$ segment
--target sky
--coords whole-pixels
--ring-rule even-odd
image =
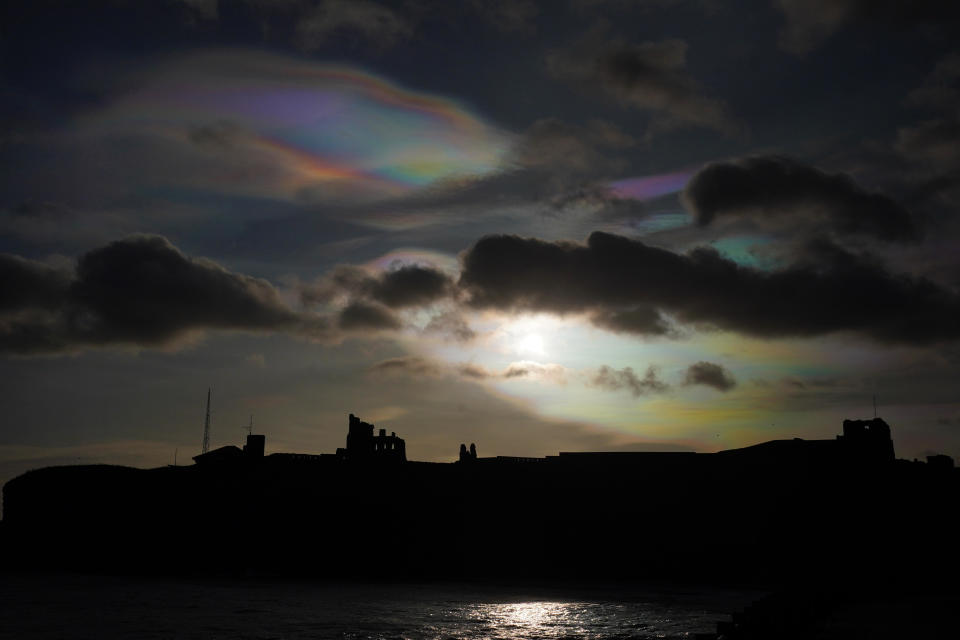
[[[188,462],[201,449],[207,388],[212,388],[212,447],[241,443],[251,418],[272,452],[331,453],[344,442],[349,412],[405,438],[411,460],[454,461],[461,443],[475,442],[481,456],[609,450],[721,450],[782,438],[834,438],[847,418],[881,416],[890,423],[899,458],[960,454],[960,11],[955,4],[924,0],[555,0],[352,0],[36,0],[4,3],[0,11],[0,407],[0,481],[51,464],[107,463],[149,467]]]

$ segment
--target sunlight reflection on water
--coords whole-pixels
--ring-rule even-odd
[[[248,640],[314,640],[321,637],[360,640],[547,640],[565,638],[616,640],[679,639],[715,629],[716,621],[757,597],[746,592],[655,590],[609,588],[534,590],[505,587],[480,587],[452,584],[341,585],[321,584],[154,580],[123,577],[73,576],[6,576],[0,577],[0,637],[20,638],[171,639],[244,638]]]
[[[567,602],[535,601],[506,603],[482,603],[448,609],[442,621],[430,629],[440,638],[540,639],[565,638],[660,638],[685,636],[691,626],[689,616],[681,616],[683,620],[674,620],[662,610],[654,612],[656,608],[648,608],[639,603],[628,604],[595,602]]]

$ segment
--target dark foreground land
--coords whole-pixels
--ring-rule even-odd
[[[853,580],[944,582],[956,575],[956,471],[901,461],[810,466],[801,460],[727,460],[715,457],[638,461],[612,454],[597,460],[572,460],[564,463],[434,464],[424,463],[366,464],[332,460],[327,464],[274,463],[269,456],[256,464],[206,468],[197,466],[145,470],[107,466],[46,468],[23,475],[5,486],[4,563],[17,566],[159,573],[193,571],[330,577],[565,578],[662,579],[717,583],[766,583],[803,578],[816,582],[834,575]]]
[[[778,441],[718,454],[572,454],[543,459],[469,458],[451,465],[341,456],[236,457],[222,463],[144,470],[107,466],[46,468],[28,473],[6,484],[2,544],[2,565],[18,570],[64,570],[117,575],[320,581],[330,585],[343,581],[468,581],[474,584],[688,584],[699,588],[758,587],[775,593],[720,629],[729,637],[941,637],[957,604],[958,471],[951,464],[896,461],[886,425],[884,440]]]

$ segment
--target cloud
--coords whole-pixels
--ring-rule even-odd
[[[369,300],[394,309],[426,305],[449,296],[454,280],[445,273],[432,267],[416,265],[406,265],[376,274],[365,268],[351,265],[340,265],[313,283],[300,285],[301,300],[307,306],[329,303],[340,297]]]
[[[370,296],[392,308],[399,308],[413,306],[421,306],[447,296],[452,285],[452,278],[446,274],[436,269],[414,265],[407,265],[384,273],[372,288]]]
[[[109,227],[110,238],[139,229],[178,234],[198,223],[196,215],[217,220],[223,213],[223,197],[230,199],[230,218],[237,224],[262,224],[274,232],[289,216],[302,215],[316,228],[321,220],[364,234],[361,224],[381,229],[400,218],[411,219],[419,213],[415,205],[395,213],[393,203],[446,178],[483,175],[497,170],[513,135],[480,119],[463,105],[436,95],[413,91],[356,67],[324,63],[252,49],[214,49],[150,57],[121,74],[93,73],[86,81],[98,83],[100,100],[69,131],[37,137],[16,154],[24,170],[0,178],[9,203],[40,199],[64,203],[86,216],[93,212],[101,219],[83,227],[86,234]],[[197,214],[173,215],[190,208]]]
[[[585,208],[599,213],[611,209],[639,209],[638,203],[630,199],[616,197],[608,185],[612,177],[622,176],[629,163],[621,153],[636,145],[636,138],[606,120],[592,119],[583,124],[570,123],[554,118],[545,118],[536,121],[521,134],[513,138],[509,148],[504,152],[497,170],[484,173],[466,173],[439,179],[422,188],[391,198],[374,202],[344,203],[321,211],[327,216],[367,224],[376,228],[403,229],[459,221],[474,223],[480,218],[509,217],[529,221],[532,213],[553,216]]]
[[[789,389],[798,390],[837,388],[840,384],[839,380],[832,378],[801,378],[794,376],[785,376],[778,381],[780,385]]]
[[[361,301],[353,301],[340,311],[338,317],[338,327],[348,331],[391,330],[402,328],[402,322],[387,308],[380,304]]]
[[[463,377],[470,379],[481,380],[492,377],[491,372],[481,366],[469,363],[464,363],[456,367],[456,371]]]
[[[911,127],[905,127],[898,130],[895,149],[909,159],[927,162],[946,169],[957,167],[960,163],[960,118],[948,117],[928,120]]]
[[[855,22],[868,22],[887,26],[900,31],[915,25],[934,25],[952,22],[960,16],[960,11],[954,3],[937,0],[889,0],[885,1],[871,0],[774,0],[774,5],[785,15],[786,23],[779,33],[779,45],[783,50],[798,55],[805,54],[816,48],[846,25]]]
[[[46,309],[55,309],[68,291],[71,279],[69,272],[17,256],[6,254],[0,254],[0,306],[0,312],[31,308]]]
[[[951,53],[940,60],[920,85],[907,96],[906,105],[937,114],[924,120],[898,129],[893,148],[902,160],[897,168],[898,175],[907,175],[909,194],[913,202],[924,205],[935,205],[939,203],[948,207],[944,215],[931,215],[935,224],[949,223],[952,211],[960,201],[960,53]]]
[[[438,361],[417,356],[406,356],[397,358],[391,358],[380,362],[367,369],[372,374],[387,374],[408,377],[458,377],[476,381],[489,380],[534,379],[559,384],[565,384],[567,380],[567,369],[561,365],[552,363],[541,363],[527,360],[510,363],[503,370],[492,370],[473,363],[446,364]]]
[[[698,84],[686,69],[687,42],[677,39],[632,43],[609,35],[610,25],[607,21],[600,21],[569,49],[553,49],[547,56],[547,68],[553,76],[596,86],[625,106],[651,111],[654,115],[649,134],[682,126],[700,126],[731,134],[737,133],[742,127],[730,117],[723,102],[702,95]]]
[[[957,147],[960,140],[960,53],[951,53],[941,59],[918,87],[908,95],[905,104],[939,114],[937,116],[916,124],[899,129],[894,147],[907,161],[925,164],[940,172],[960,169],[960,152]]]
[[[775,0],[773,4],[784,13],[786,24],[779,33],[779,45],[784,50],[797,55],[804,54],[815,48],[855,15],[859,10],[860,0]]]
[[[502,32],[521,32],[533,30],[535,20],[539,13],[539,8],[534,0],[472,0],[471,7],[489,24]]]
[[[566,369],[562,365],[550,363],[542,363],[526,360],[517,362],[510,363],[500,375],[503,379],[524,378],[534,378],[541,379],[560,384],[566,383]]]
[[[558,313],[588,313],[603,319],[610,314],[651,306],[683,323],[719,328],[759,337],[811,336],[843,331],[854,332],[881,342],[924,344],[960,338],[960,326],[955,321],[960,313],[960,296],[928,279],[892,273],[875,260],[853,254],[826,242],[810,250],[808,262],[770,271],[743,266],[721,256],[715,249],[700,247],[684,255],[609,233],[593,232],[585,245],[568,242],[552,242],[506,235],[486,236],[463,254],[460,282],[468,306],[516,311],[540,311]],[[641,323],[637,331],[649,330],[649,323]]]
[[[268,281],[233,272],[208,259],[188,257],[161,235],[134,235],[88,252],[79,258],[74,271],[55,269],[45,264],[10,255],[0,255],[0,352],[19,354],[72,352],[92,347],[123,345],[146,347],[173,347],[207,330],[233,330],[259,332],[279,332],[320,341],[336,341],[343,337],[342,331],[366,332],[400,328],[400,323],[389,310],[375,303],[354,303],[341,310],[335,325],[329,316],[295,310],[285,303],[277,290]]]
[[[658,378],[656,368],[652,366],[648,367],[643,377],[639,378],[631,367],[627,367],[621,370],[616,370],[604,364],[592,380],[594,386],[613,391],[627,389],[636,397],[653,393],[662,393],[668,390],[669,386]]]
[[[419,377],[438,377],[442,372],[442,367],[439,363],[419,357],[411,356],[392,358],[381,361],[371,366],[368,370],[372,374],[401,375]]]
[[[792,159],[778,156],[757,156],[708,164],[690,179],[682,194],[682,203],[693,214],[698,225],[706,227],[719,218],[752,217],[783,224],[815,224],[818,229],[825,226],[837,234],[869,236],[890,242],[908,242],[919,240],[920,230],[912,214],[889,197],[863,190],[847,174],[830,174]]]
[[[595,325],[616,333],[628,333],[652,336],[677,336],[677,331],[663,315],[660,311],[653,307],[644,305],[640,305],[635,307],[617,310],[604,310],[594,313],[591,318]]]
[[[459,342],[468,342],[472,340],[476,337],[476,333],[469,325],[460,313],[450,311],[433,316],[424,328],[424,333],[436,333],[453,339]]]
[[[705,361],[700,361],[688,367],[685,374],[684,384],[688,386],[691,385],[699,385],[708,386],[722,392],[726,392],[734,388],[737,383],[731,372],[721,365]]]
[[[413,25],[393,10],[383,5],[367,0],[325,0],[314,9],[301,17],[297,27],[296,42],[304,51],[312,51],[318,49],[334,36],[361,38],[367,43],[387,49],[403,40],[409,39],[413,33]]]
[[[203,19],[210,20],[218,19],[219,15],[219,0],[180,0],[183,4],[197,12]]]
[[[519,167],[531,169],[536,168],[565,169],[588,175],[604,169],[616,169],[620,163],[614,160],[612,164],[607,151],[625,149],[636,146],[636,139],[612,123],[597,119],[591,120],[584,126],[572,124],[556,118],[544,118],[534,122],[517,141],[507,159]]]
[[[953,52],[948,54],[937,63],[931,73],[926,77],[921,85],[910,93],[906,100],[906,104],[915,107],[950,111],[960,105],[960,89],[957,85],[960,80],[960,53]]]

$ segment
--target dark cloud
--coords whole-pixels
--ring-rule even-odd
[[[599,370],[595,377],[591,381],[594,386],[613,391],[624,389],[628,390],[636,397],[653,393],[662,393],[668,390],[669,386],[658,378],[656,368],[652,366],[648,367],[643,377],[638,377],[630,366],[618,371],[604,364]]]
[[[592,315],[591,320],[595,325],[614,332],[638,334],[653,336],[675,336],[677,332],[663,315],[654,307],[641,305],[636,307],[619,310],[603,310]]]
[[[67,293],[71,280],[71,274],[64,270],[54,268],[44,264],[8,254],[0,254],[0,312],[34,308],[45,309],[55,309]]]
[[[489,24],[502,32],[528,32],[534,29],[535,20],[540,12],[536,2],[532,0],[472,0],[471,7]]]
[[[952,118],[944,118],[925,121],[915,126],[901,128],[898,132],[895,148],[906,156],[915,159],[921,159],[941,165],[956,165],[960,159],[960,150],[957,145],[960,141],[960,119]]]
[[[340,298],[352,295],[356,292],[362,296],[366,294],[366,290],[370,284],[375,284],[377,280],[365,269],[352,265],[338,265],[329,272],[311,283],[299,283],[297,287],[302,304],[308,308],[320,305],[331,304]]]
[[[13,256],[3,256],[0,261],[0,351],[19,354],[71,351],[86,347],[119,344],[146,346],[167,346],[205,329],[260,331],[280,331],[322,340],[334,337],[327,319],[319,315],[298,313],[285,304],[277,291],[268,281],[228,271],[211,260],[187,257],[161,236],[131,236],[86,253],[78,261],[74,274]]]
[[[708,386],[722,392],[726,392],[734,388],[737,383],[732,373],[722,366],[717,364],[705,361],[700,361],[688,367],[685,374],[684,385],[699,385]]]
[[[425,305],[448,295],[453,280],[446,274],[433,268],[411,265],[385,272],[371,288],[371,297],[389,307],[396,308]]]
[[[190,259],[160,236],[134,236],[87,253],[78,262],[77,279],[71,286],[72,297],[86,312],[83,321],[108,336],[128,334],[132,339],[163,340],[191,324],[214,327],[275,327],[287,322],[294,322],[298,319],[281,300],[276,290],[264,280],[230,272],[212,261],[201,258]]]
[[[960,53],[951,53],[941,59],[920,85],[907,96],[906,104],[937,115],[899,128],[893,149],[899,156],[898,174],[906,176],[910,198],[919,204],[935,206],[939,203],[948,206],[947,215],[934,216],[936,223],[951,220],[952,209],[960,202]]]
[[[353,301],[340,311],[338,317],[338,327],[348,331],[393,330],[401,328],[402,324],[398,318],[387,308],[380,304],[361,301]]]
[[[325,0],[300,18],[296,31],[296,41],[299,47],[306,51],[312,51],[321,47],[334,37],[350,40],[362,40],[363,44],[387,48],[411,37],[414,30],[413,25],[405,18],[387,6],[368,0]]]
[[[786,23],[779,35],[779,43],[782,49],[798,55],[808,53],[846,25],[857,22],[865,22],[888,26],[899,31],[917,25],[940,25],[956,21],[960,16],[960,10],[955,3],[938,0],[774,0],[774,5],[785,15]]]
[[[453,339],[460,342],[468,342],[472,340],[476,337],[476,332],[471,328],[462,315],[456,312],[445,312],[432,317],[424,328],[424,333],[436,333]]]
[[[419,377],[424,376],[436,377],[442,373],[442,367],[436,362],[422,358],[413,356],[392,358],[381,361],[371,366],[368,371],[375,374],[402,375],[406,375]]]
[[[709,248],[698,248],[684,255],[615,235],[595,231],[585,245],[506,236],[486,236],[463,254],[460,283],[468,305],[478,308],[596,314],[600,316],[651,306],[684,323],[712,326],[759,337],[810,336],[842,331],[856,332],[882,342],[929,343],[960,338],[960,296],[930,280],[889,272],[882,264],[826,243],[811,252],[809,261],[771,272],[739,265]]]
[[[561,384],[566,383],[566,370],[561,365],[528,361],[513,362],[501,371],[490,370],[472,363],[463,363],[452,365],[416,356],[407,356],[380,361],[369,369],[372,373],[399,375],[409,377],[429,377],[454,376],[477,381],[495,379],[533,378]]]
[[[704,1],[702,0],[643,0],[641,3],[636,0],[569,0],[569,3],[574,10],[583,11],[607,7],[622,9],[627,8],[631,9],[650,10],[660,9],[693,1]]]
[[[413,265],[405,265],[398,268],[378,273],[353,265],[339,265],[329,273],[313,283],[300,286],[301,299],[306,306],[329,303],[340,297],[376,302],[394,309],[425,305],[448,296],[453,285],[452,277],[432,267]]]
[[[960,116],[948,115],[900,128],[893,148],[902,158],[907,167],[903,174],[908,176],[909,197],[919,205],[935,205],[939,200],[951,210],[960,202]],[[941,224],[951,222],[952,216],[935,216],[934,223]]]
[[[28,201],[21,203],[10,209],[10,213],[13,217],[22,218],[56,220],[67,217],[71,213],[69,209],[57,203],[49,202],[38,202]]]
[[[837,234],[869,236],[892,242],[905,242],[919,240],[920,230],[912,214],[888,196],[864,191],[846,174],[829,174],[789,158],[774,156],[758,156],[708,164],[690,179],[682,193],[682,201],[700,226],[706,226],[723,217],[758,217],[785,224],[814,223],[819,227],[825,226]]]
[[[793,376],[788,376],[780,379],[780,384],[785,387],[802,390],[811,389],[820,389],[835,388],[840,385],[840,381],[832,378],[800,378]]]
[[[910,106],[928,109],[952,111],[960,105],[960,60],[960,53],[953,52],[941,58],[919,87],[912,91],[908,96],[906,102]]]
[[[466,378],[478,380],[486,379],[492,377],[493,374],[484,368],[478,365],[468,363],[462,364],[457,367],[457,372],[462,376]]]
[[[626,106],[647,110],[655,114],[649,133],[690,125],[706,127],[730,134],[738,132],[741,127],[731,118],[722,102],[702,95],[698,84],[686,69],[687,42],[677,39],[632,43],[610,35],[610,23],[601,20],[570,48],[551,51],[546,58],[549,72],[556,77],[594,84]]]
[[[187,133],[189,140],[198,146],[220,150],[228,150],[234,147],[238,139],[247,133],[236,123],[225,121],[214,123],[190,128]]]
[[[596,119],[590,121],[584,126],[572,124],[556,118],[544,118],[533,123],[517,141],[509,155],[510,161],[520,167],[529,169],[546,168],[557,170],[564,169],[587,175],[594,174],[599,171],[620,169],[620,162],[610,157],[609,152],[629,148],[636,144],[635,138],[612,123]]]

